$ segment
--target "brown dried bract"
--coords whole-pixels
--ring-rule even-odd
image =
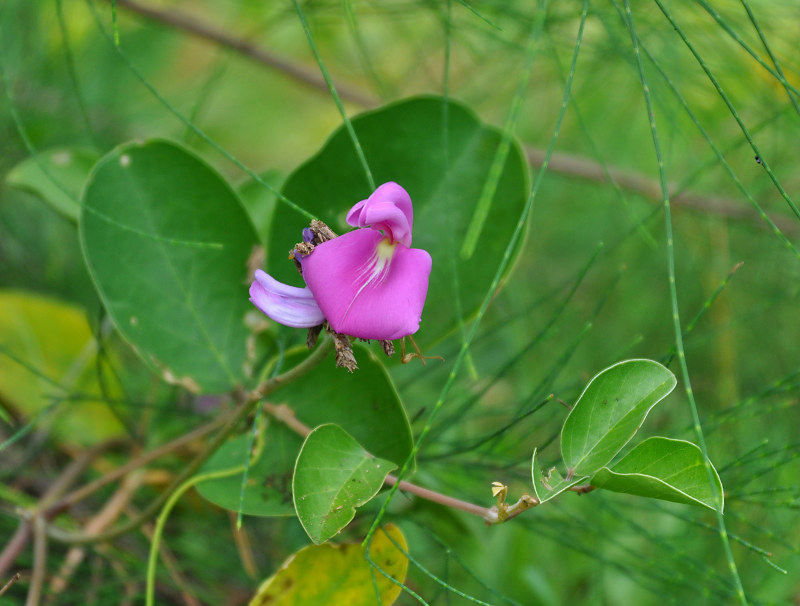
[[[328,331],[334,341],[336,366],[346,368],[350,373],[358,368],[357,363],[355,359],[351,342],[349,336],[333,331],[328,325]]]
[[[395,351],[394,343],[390,340],[381,340],[380,343],[384,352],[387,357],[390,357],[394,355]]]
[[[333,239],[338,236],[323,222],[315,219],[311,221],[310,228],[315,237],[313,242],[317,245]]]

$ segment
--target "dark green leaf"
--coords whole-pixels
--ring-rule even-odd
[[[602,468],[592,478],[590,483],[598,488],[681,503],[703,506],[722,512],[724,505],[722,484],[716,471],[711,465],[714,487],[710,485],[703,455],[699,447],[689,442],[661,437],[653,437],[642,442],[611,468]]]
[[[226,182],[207,164],[174,143],[159,140],[122,145],[103,158],[95,168],[85,189],[80,224],[81,240],[86,261],[102,299],[120,332],[164,379],[195,391],[213,393],[227,391],[244,381],[247,375],[246,342],[249,332],[244,323],[245,312],[252,308],[247,295],[247,262],[258,239],[243,206]]]
[[[270,422],[251,461],[245,486],[244,499],[240,501],[241,489],[244,472],[227,477],[202,482],[196,486],[198,493],[211,502],[230,511],[241,511],[245,515],[266,516],[290,516],[295,514],[291,496],[292,471],[302,439],[279,422]],[[244,467],[248,457],[247,449],[250,439],[246,434],[229,441],[212,456],[203,468],[204,473]]]
[[[381,361],[367,347],[356,345],[354,349],[359,366],[358,370],[351,374],[335,366],[332,359],[321,364],[300,380],[287,385],[276,395],[278,401],[287,403],[300,421],[311,427],[328,423],[335,423],[343,428],[371,453],[401,465],[409,455],[413,446],[411,431],[401,400]],[[289,368],[297,364],[305,355],[288,355],[282,368]]]
[[[674,375],[659,363],[649,360],[637,359],[618,363],[602,371],[591,380],[570,413],[562,429],[561,440],[562,455],[568,471],[576,475],[590,475],[609,463],[633,436],[653,407],[674,389],[676,382]]]
[[[268,240],[272,220],[278,197],[257,180],[251,178],[238,185],[237,192],[257,232],[262,243],[265,244]],[[261,179],[276,189],[280,189],[284,179],[284,175],[275,169],[259,175]]]
[[[314,543],[319,544],[333,537],[355,517],[355,509],[372,499],[382,486],[387,474],[397,466],[388,460],[372,457],[361,445],[339,426],[328,423],[313,430],[306,439],[298,457],[294,473],[292,488],[295,507],[299,520]]]
[[[462,236],[472,216],[501,137],[500,132],[483,124],[463,105],[436,96],[402,101],[356,117],[353,124],[377,184],[395,180],[408,191],[414,203],[413,246],[429,251],[433,259],[430,287],[418,340],[423,345],[452,329],[457,322],[456,305],[457,296],[464,314],[468,314],[476,309],[489,286],[528,195],[528,175],[526,162],[519,145],[512,145],[474,256],[466,262],[458,258]],[[369,196],[371,190],[347,132],[340,127],[317,155],[289,176],[283,191],[288,198],[314,214],[340,234],[351,229],[345,222],[346,214],[353,204]],[[286,261],[287,253],[299,239],[308,221],[284,205],[279,205],[274,216],[268,250],[269,272],[284,282],[303,285],[291,262]]]

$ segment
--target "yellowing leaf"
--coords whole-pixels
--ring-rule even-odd
[[[389,605],[395,602],[401,591],[400,587],[388,579],[378,570],[374,571],[381,602],[376,599],[370,564],[365,559],[361,544],[356,543],[342,544],[327,543],[305,547],[288,558],[275,575],[265,580],[248,606],[328,606],[333,605],[362,606]],[[381,570],[401,583],[405,581],[408,565],[406,540],[400,529],[388,523],[385,533],[379,529],[375,534],[370,549],[371,558]]]
[[[76,306],[30,293],[0,291],[0,398],[27,420],[52,403],[57,403],[53,412],[43,422],[53,421],[53,433],[61,440],[73,445],[88,445],[119,435],[122,430],[121,425],[105,403],[101,402],[94,364],[96,344],[83,311]],[[71,399],[66,396],[77,393],[90,395],[88,400]]]

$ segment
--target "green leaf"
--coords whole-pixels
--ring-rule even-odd
[[[705,467],[706,461],[699,447],[690,442],[662,437],[651,437],[637,446],[611,468],[602,468],[591,479],[591,485],[608,490],[680,503],[701,506],[722,512],[724,505],[723,488],[719,477],[712,464],[714,488],[710,485]]]
[[[92,168],[101,155],[91,150],[76,148],[59,148],[39,152],[36,157],[31,157],[18,164],[8,173],[6,180],[9,185],[28,191],[36,195],[70,220],[77,222],[80,211],[80,201],[81,191]]]
[[[52,422],[52,431],[57,440],[73,447],[90,445],[125,434],[122,424],[102,398],[122,397],[115,380],[106,375],[106,392],[100,388],[95,360],[97,345],[83,309],[73,305],[31,293],[0,291],[0,403],[11,408],[26,421],[49,406],[54,406],[37,426],[43,427]],[[82,394],[77,399],[72,394]]]
[[[247,290],[247,261],[258,241],[251,222],[234,192],[215,170],[175,143],[154,140],[141,143],[128,143],[112,151],[97,164],[84,191],[80,228],[82,247],[89,270],[102,299],[120,332],[164,379],[196,392],[222,393],[244,382],[247,374],[246,343],[249,333],[243,319],[250,306]]]
[[[361,445],[339,426],[329,424],[318,427],[309,434],[304,443],[296,462],[292,487],[295,508],[301,524],[314,543],[319,544],[333,537],[353,519],[356,508],[371,500],[381,488],[388,473],[397,466],[386,459],[374,458]]]
[[[563,477],[556,467],[550,468],[546,474],[542,470],[536,460],[537,451],[535,449],[532,458],[532,479],[534,491],[541,504],[553,498],[563,492],[587,479],[587,476],[575,476],[569,479]]]
[[[457,299],[464,314],[474,312],[488,289],[528,195],[528,170],[521,148],[515,142],[511,147],[474,255],[466,262],[458,257],[462,237],[473,214],[502,135],[498,130],[483,124],[463,105],[436,96],[405,100],[355,117],[352,122],[377,184],[395,180],[408,191],[414,203],[413,247],[426,249],[434,259],[429,290],[418,341],[423,346],[453,329],[457,322]],[[287,197],[321,219],[339,234],[352,229],[345,222],[346,213],[354,204],[370,195],[371,190],[345,128],[340,128],[330,138],[319,153],[289,176],[283,190]],[[269,273],[284,282],[303,285],[292,264],[286,260],[287,252],[301,237],[301,231],[309,222],[284,205],[279,205],[275,213],[267,253]]]
[[[302,439],[279,422],[270,422],[261,440],[262,444],[251,461],[243,498],[240,505],[241,486],[244,473],[202,482],[196,488],[198,493],[209,501],[225,509],[238,512],[241,507],[242,514],[257,516],[291,516],[295,514],[291,493],[292,471]],[[203,467],[203,474],[245,466],[249,454],[247,450],[250,439],[247,434],[230,440],[219,449]]]
[[[236,190],[263,244],[268,241],[272,220],[278,197],[255,179],[250,178],[237,186]],[[271,170],[260,175],[261,179],[276,189],[280,189],[284,180],[284,175],[276,170]],[[284,254],[285,259],[288,254]]]
[[[275,574],[264,582],[250,602],[249,606],[323,606],[338,605],[357,606],[392,605],[400,594],[401,587],[379,573],[375,572],[365,558],[363,547],[359,543],[329,544],[307,546],[289,557]],[[408,567],[408,548],[406,540],[400,529],[388,523],[383,530],[377,529],[370,546],[370,557],[379,568],[399,583],[404,583]],[[381,599],[376,600],[375,587]]]
[[[643,422],[650,410],[673,390],[677,382],[675,376],[661,364],[650,360],[636,359],[618,363],[600,372],[589,383],[566,419],[561,435],[561,445],[562,455],[568,471],[575,475],[590,475],[609,463],[633,436]]]

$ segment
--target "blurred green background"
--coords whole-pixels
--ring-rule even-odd
[[[142,449],[156,446],[209,419],[217,405],[160,383],[113,334],[83,263],[75,226],[12,172],[34,152],[83,148],[93,158],[128,140],[162,136],[188,144],[236,185],[246,176],[172,115],[168,103],[254,171],[279,181],[315,153],[342,120],[321,78],[294,8],[290,2],[117,0],[120,52],[113,46],[113,11],[109,2],[7,0],[0,5],[0,54],[7,92],[0,109],[0,302],[0,403],[6,411],[0,438],[13,437],[47,397],[45,388],[13,382],[22,360],[30,373],[50,373],[39,353],[54,346],[75,365],[73,392],[98,396],[76,413],[107,429],[118,423]],[[745,191],[796,246],[800,243],[800,222],[776,186],[797,198],[800,64],[796,49],[800,12],[796,1],[696,2],[676,0],[663,3],[733,106],[736,118],[656,2],[634,3],[632,13],[653,100],[664,171],[672,189],[675,270],[680,318],[685,329],[686,359],[708,448],[726,489],[726,520],[739,573],[751,604],[800,604],[799,353],[800,256],[762,220]],[[649,418],[641,433],[696,440],[676,358],[658,165],[623,3],[591,1],[571,96],[551,164],[535,200],[524,250],[482,322],[469,359],[420,453],[414,482],[489,505],[491,481],[507,482],[513,499],[529,488],[531,451],[537,446],[545,464],[558,460],[557,436],[567,411],[556,401],[573,402],[592,375],[622,358],[644,357],[671,363],[680,386]],[[490,528],[457,512],[396,497],[388,517],[405,531],[414,559],[406,583],[433,605],[469,603],[447,587],[492,604],[729,604],[737,598],[712,513],[599,491],[585,496],[567,494],[506,524]],[[486,122],[502,128],[526,63],[526,44],[542,8],[533,2],[304,1],[314,39],[350,114],[420,93],[445,94],[468,105]],[[293,551],[307,541],[295,520],[245,518],[245,536],[232,531],[226,513],[190,494],[172,515],[166,540],[175,565],[159,574],[164,603],[240,604]],[[514,133],[529,153],[533,178],[556,125],[582,5],[570,0],[548,6]],[[16,530],[15,505],[27,505],[86,444],[73,427],[59,429],[59,417],[44,416],[1,454],[0,543]],[[65,589],[45,591],[45,604],[139,603],[148,538],[134,533],[90,552]],[[420,430],[451,367],[391,366],[415,432]],[[135,503],[141,508],[183,460],[176,456],[154,467]],[[53,300],[49,326],[23,318],[40,297]],[[428,352],[453,360],[460,341],[456,334]],[[47,568],[55,575],[67,549],[52,544]],[[359,515],[345,535],[360,538],[372,519]],[[20,581],[1,601],[23,604],[26,585]],[[685,109],[684,103],[729,165],[737,184]],[[104,347],[84,350],[92,335],[105,334]],[[23,352],[10,346],[13,329],[28,346]],[[157,93],[156,97],[137,77],[130,64]],[[422,567],[446,581],[439,585]]]

